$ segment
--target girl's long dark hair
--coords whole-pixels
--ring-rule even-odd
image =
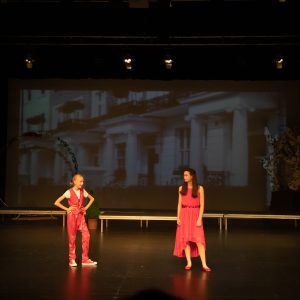
[[[194,169],[190,168],[186,168],[184,169],[183,170],[183,174],[185,171],[189,172],[192,177],[192,197],[195,198],[198,196],[198,190],[199,190],[197,178],[196,171]],[[182,186],[181,195],[186,195],[188,190],[188,183],[186,182],[184,182]]]

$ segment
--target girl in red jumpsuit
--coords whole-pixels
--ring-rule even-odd
[[[89,250],[90,234],[86,224],[84,215],[86,210],[90,207],[94,200],[94,197],[89,194],[83,187],[84,179],[81,174],[75,174],[72,179],[71,188],[56,200],[54,204],[62,209],[67,211],[67,226],[69,242],[69,264],[72,268],[77,266],[76,260],[76,251],[75,247],[76,237],[77,231],[81,232],[82,236],[82,266],[92,266],[97,264],[97,262],[91,260],[88,255]],[[69,207],[64,206],[61,201],[67,198],[68,200]],[[84,198],[89,198],[88,204],[84,207]]]

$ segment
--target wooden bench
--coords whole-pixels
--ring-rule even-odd
[[[63,227],[65,227],[65,225],[66,211],[60,210],[62,211],[56,210],[35,210],[17,209],[0,209],[0,215],[4,216],[5,215],[15,215],[19,216],[17,218],[21,215],[34,216],[48,215],[52,217],[55,216],[62,216],[63,218]]]
[[[278,214],[261,214],[263,213],[258,214],[238,213],[224,213],[223,219],[225,231],[227,231],[228,227],[228,219],[268,219],[287,220],[294,220],[295,222],[295,227],[297,227],[297,220],[299,220],[300,219],[300,215],[296,215]]]
[[[105,219],[105,227],[108,228],[108,220],[136,220],[140,221],[140,227],[143,228],[143,220],[145,223],[147,229],[149,221],[176,221],[177,219],[176,213],[156,212],[157,213],[146,211],[135,212],[123,211],[102,211],[99,216],[100,222],[101,234],[104,228],[103,223]],[[222,227],[223,213],[204,213],[203,216],[205,218],[218,218],[219,230],[222,231]]]

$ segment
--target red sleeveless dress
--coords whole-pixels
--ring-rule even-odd
[[[189,187],[186,195],[181,195],[181,205],[182,205],[180,213],[180,225],[177,225],[176,234],[175,245],[173,253],[174,256],[185,257],[185,254],[184,250],[189,242],[191,249],[191,257],[195,257],[199,256],[197,244],[195,243],[201,243],[206,247],[205,237],[204,232],[203,225],[203,221],[201,226],[197,226],[197,220],[199,216],[200,208],[200,194],[195,198],[192,197],[192,189]]]

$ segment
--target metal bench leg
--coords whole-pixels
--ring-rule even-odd
[[[144,227],[143,226],[142,220],[140,220],[140,228]]]
[[[103,219],[101,219],[100,224],[100,230],[102,234],[103,232]]]
[[[106,219],[106,228],[108,228],[108,219]]]
[[[146,220],[146,228],[148,228],[148,220]]]
[[[224,221],[225,231],[227,231],[227,218],[225,216]]]
[[[219,219],[218,217],[219,231],[222,232],[222,224],[223,226],[222,221],[222,217],[220,217]]]

